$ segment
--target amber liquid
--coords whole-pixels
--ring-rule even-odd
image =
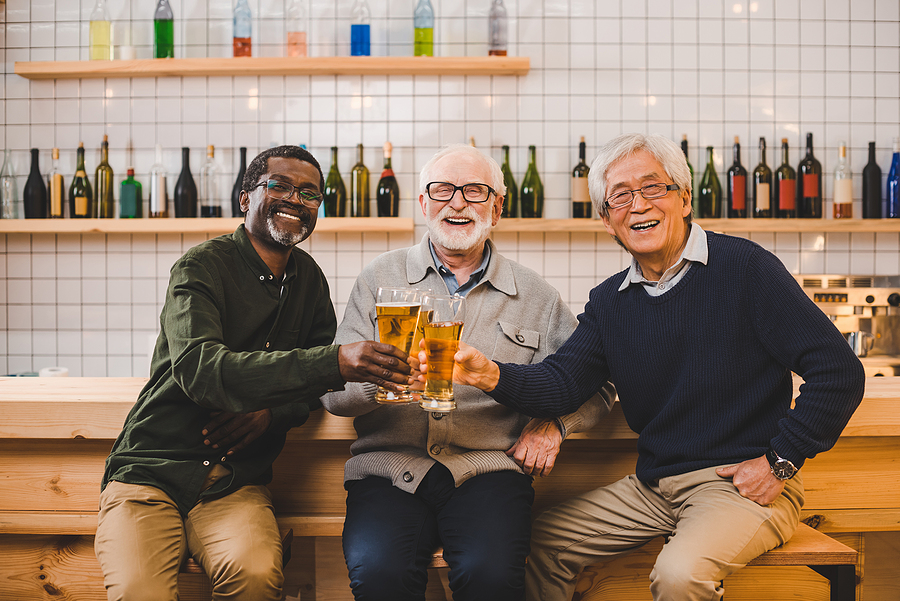
[[[419,318],[420,305],[385,303],[376,305],[376,318],[379,334],[379,340],[383,343],[391,344],[407,354],[409,354]],[[380,403],[407,403],[412,400],[408,391],[404,393],[396,393],[378,386],[375,399]]]
[[[248,37],[245,38],[233,37],[233,57],[247,57],[251,56],[252,38]]]
[[[454,363],[454,356],[458,350],[460,338],[464,322],[438,322],[425,325],[424,330],[424,343],[428,366],[425,389],[420,404],[427,409],[435,411],[448,411],[455,408],[452,380]]]

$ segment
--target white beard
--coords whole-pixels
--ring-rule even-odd
[[[448,205],[434,217],[427,220],[427,226],[431,240],[436,244],[448,250],[467,250],[482,244],[489,236],[492,226],[490,218],[480,218],[468,205],[461,211],[456,211]],[[469,219],[474,223],[475,227],[469,231],[447,231],[453,226],[447,226],[443,220],[448,217],[456,217]]]
[[[270,235],[274,241],[286,247],[290,247],[294,246],[306,238],[308,231],[308,227],[304,224],[299,232],[296,233],[283,230],[278,228],[274,221],[274,215],[270,214],[267,219],[267,228]]]

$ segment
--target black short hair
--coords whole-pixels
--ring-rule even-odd
[[[247,167],[242,183],[242,191],[248,191],[259,182],[260,177],[267,173],[268,169],[267,162],[270,157],[294,158],[312,165],[317,169],[320,177],[319,186],[320,192],[324,192],[324,175],[318,162],[310,152],[298,146],[290,145],[282,145],[265,150],[256,156]]]

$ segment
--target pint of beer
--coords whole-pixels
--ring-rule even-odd
[[[424,332],[424,345],[428,363],[425,389],[418,404],[429,411],[447,412],[456,408],[453,391],[452,379],[454,364],[454,356],[457,352],[464,323],[465,301],[459,296],[426,295],[422,301],[422,311],[425,315]]]
[[[421,295],[418,290],[403,288],[393,288],[381,287],[376,292],[376,319],[380,342],[391,344],[407,354],[411,351],[412,341],[415,336],[421,302]],[[408,389],[402,393],[396,393],[379,386],[376,392],[376,402],[388,404],[407,403],[412,400]]]

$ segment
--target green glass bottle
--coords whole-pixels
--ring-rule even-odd
[[[347,196],[346,189],[338,168],[338,147],[331,147],[332,160],[332,164],[327,176],[325,184],[323,207],[325,217],[346,217],[346,212]]]
[[[114,176],[113,171],[108,162],[108,136],[104,135],[101,147],[101,160],[95,171],[95,179],[96,201],[92,208],[93,217],[106,218],[113,218],[115,203],[113,192],[113,180]]]
[[[509,151],[510,149],[508,145],[502,146],[503,158],[503,162],[501,169],[507,190],[502,211],[501,216],[505,218],[510,217],[515,218],[519,218],[519,204],[518,191],[509,162]]]
[[[349,217],[370,217],[370,197],[369,172],[363,162],[363,145],[358,143],[358,160],[351,172],[349,204]]]
[[[708,160],[705,172],[700,183],[698,197],[698,204],[695,208],[695,213],[698,218],[720,218],[722,206],[722,191],[720,183],[716,173],[714,158],[714,150],[712,146],[707,146],[707,156]]]
[[[134,169],[130,167],[127,170],[127,178],[121,183],[120,190],[120,218],[139,218],[143,217],[143,209],[142,186],[139,182],[134,179]]]
[[[542,183],[536,167],[536,147],[532,145],[529,148],[529,163],[523,181],[521,189],[521,218],[542,218],[544,198],[544,192]]]
[[[154,58],[174,58],[174,16],[168,0],[158,0],[157,6],[154,15]]]
[[[77,150],[76,171],[69,189],[70,218],[90,218],[93,213],[92,209],[93,201],[93,192],[87,175],[85,170],[84,155],[85,151],[83,142],[80,142]]]

